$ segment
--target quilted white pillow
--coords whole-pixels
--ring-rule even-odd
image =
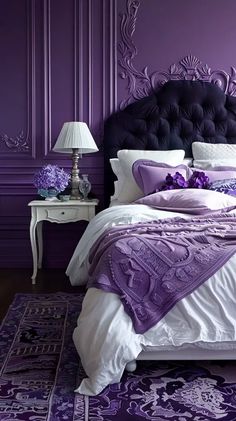
[[[235,158],[236,160],[236,144],[215,144],[199,142],[193,142],[192,145],[192,151],[194,159],[195,160],[203,160],[230,159]]]
[[[185,152],[182,150],[156,151],[132,150],[124,150],[126,149],[118,151],[118,156],[120,166],[121,181],[119,187],[117,200],[121,203],[130,203],[134,201],[143,196],[143,193],[136,183],[133,176],[132,171],[132,166],[135,161],[139,159],[150,159],[156,162],[165,163],[174,166],[181,164],[183,161]]]
[[[212,159],[198,160],[194,160],[193,163],[193,167],[200,169],[206,170],[209,169],[214,169],[220,167],[232,167],[236,168],[236,158],[232,159]]]

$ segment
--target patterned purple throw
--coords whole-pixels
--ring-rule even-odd
[[[196,420],[201,421],[222,419],[232,421],[236,419],[236,362],[204,364],[186,363],[177,363],[139,362],[137,371],[132,374],[124,374],[120,383],[108,387],[98,396],[90,398],[73,393],[77,383],[84,375],[82,369],[78,370],[79,360],[72,341],[72,334],[83,298],[83,294],[70,294],[58,293],[45,295],[37,294],[17,294],[1,327],[0,334],[0,421],[134,421],[143,421],[147,420],[158,421],[171,421]]]
[[[207,217],[196,217],[188,220],[181,218],[175,218],[123,226],[118,226],[106,231],[95,244],[90,254],[91,265],[89,274],[90,278],[88,286],[119,294],[125,310],[131,318],[136,332],[143,333],[156,324],[178,301],[187,296],[217,271],[236,251],[236,217],[229,214],[218,214]]]

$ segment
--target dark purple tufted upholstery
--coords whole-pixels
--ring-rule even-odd
[[[125,109],[110,116],[105,123],[104,142],[105,170],[105,197],[107,205],[110,196],[113,192],[114,177],[110,168],[109,159],[117,156],[118,150],[123,149],[159,150],[174,149],[185,149],[187,158],[192,156],[191,144],[195,141],[200,141],[210,143],[236,143],[236,98],[224,94],[222,90],[212,83],[201,81],[169,81],[154,94],[144,98],[130,105]]]

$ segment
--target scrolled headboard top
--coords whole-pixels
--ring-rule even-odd
[[[121,111],[115,113],[109,117],[105,123],[104,140],[105,172],[105,178],[112,177],[105,188],[111,194],[112,190],[113,178],[109,169],[109,159],[117,156],[118,149],[127,149],[156,150],[184,149],[187,157],[192,157],[192,144],[195,140],[210,143],[236,143],[236,98],[225,94],[221,89],[212,83],[203,81],[173,80],[167,82],[155,93],[131,104]]]

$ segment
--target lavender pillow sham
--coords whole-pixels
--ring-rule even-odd
[[[236,179],[236,168],[219,167],[213,170],[204,170],[204,174],[209,177],[209,182],[212,183],[219,180],[223,180]],[[193,172],[196,171],[203,171],[202,169],[193,168],[191,169],[188,170]]]
[[[155,193],[144,197],[134,203],[143,204],[162,210],[172,211],[200,215],[208,214],[218,212],[226,212],[233,209],[236,209],[236,197],[225,195],[219,192],[201,189],[182,189],[178,190],[168,190]]]
[[[167,174],[174,175],[177,171],[187,180],[197,171],[201,172],[201,169],[194,168],[190,168],[183,164],[174,167],[168,164],[154,162],[156,161],[139,159],[140,160],[135,161],[132,167],[133,176],[136,182],[139,187],[143,192],[145,196],[159,190],[165,183]],[[236,179],[236,168],[228,167],[219,167],[213,170],[205,170],[204,173],[209,179],[210,183],[220,180]]]
[[[134,162],[132,169],[133,176],[136,182],[140,189],[144,192],[145,196],[154,192],[160,189],[165,182],[167,174],[174,175],[177,171],[187,180],[191,174],[191,169],[187,166],[183,164],[174,167],[170,165],[163,163],[158,163],[154,161],[150,160],[141,160],[141,159]]]

